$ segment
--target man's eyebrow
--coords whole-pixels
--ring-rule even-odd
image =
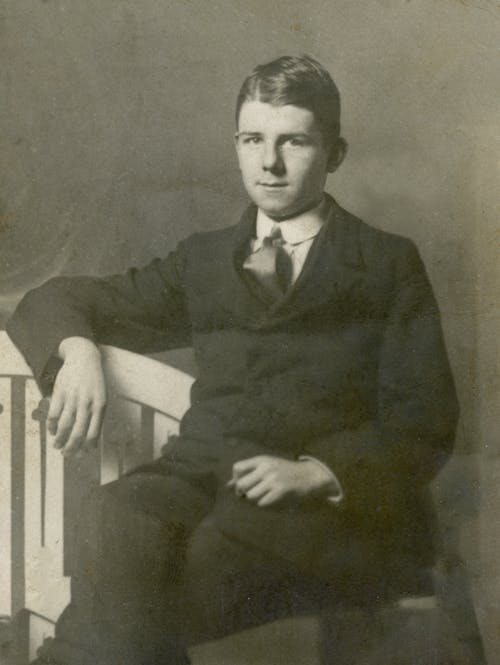
[[[284,139],[291,138],[298,138],[296,137],[304,138],[308,138],[312,135],[311,134],[307,132],[289,132],[291,133],[286,133],[279,136],[282,138],[286,138]]]
[[[280,139],[296,138],[298,137],[303,138],[307,138],[311,137],[311,133],[307,132],[289,132],[278,135]],[[251,131],[246,130],[236,132],[236,136],[262,136],[264,133],[257,131]]]

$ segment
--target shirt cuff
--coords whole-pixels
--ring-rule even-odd
[[[332,470],[325,464],[313,456],[306,455],[302,455],[298,457],[298,461],[311,461],[321,466],[324,470],[328,472],[332,479],[335,485],[336,492],[335,494],[331,494],[326,498],[330,503],[337,504],[343,500],[344,496],[344,492],[341,484],[336,476]]]

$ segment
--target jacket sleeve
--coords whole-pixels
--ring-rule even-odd
[[[396,261],[394,282],[395,286],[386,320],[378,361],[376,413],[373,419],[362,422],[355,428],[337,431],[322,439],[310,443],[306,452],[325,462],[336,474],[345,492],[345,508],[355,512],[364,513],[368,505],[376,505],[384,512],[398,509],[392,504],[410,491],[418,491],[432,479],[449,455],[453,446],[458,415],[458,407],[454,384],[444,344],[438,308],[422,262],[415,247],[408,242]]]
[[[106,343],[143,353],[190,345],[191,341],[190,325],[184,290],[184,277],[187,252],[185,242],[163,260],[156,259],[141,269],[132,268],[123,274],[98,278],[79,276],[53,278],[41,286],[27,293],[18,306],[7,326],[8,334],[27,360],[43,393],[49,394],[61,362],[56,358],[60,342],[67,337],[80,336],[88,338],[97,343]]]

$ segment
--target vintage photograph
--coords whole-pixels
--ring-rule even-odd
[[[499,207],[500,146],[499,81],[500,5],[494,0],[314,0],[310,2],[105,0],[4,0],[0,5],[0,143],[0,665],[500,665],[500,510]]]

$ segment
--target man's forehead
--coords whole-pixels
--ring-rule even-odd
[[[308,109],[290,104],[280,105],[272,104],[258,100],[251,100],[244,102],[241,108],[239,117],[238,130],[241,133],[261,133],[267,131],[278,131],[282,133],[310,133],[318,130],[317,124],[313,113]]]

